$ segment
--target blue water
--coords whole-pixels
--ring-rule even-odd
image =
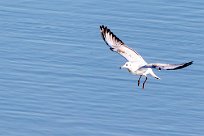
[[[118,0],[92,1],[78,0],[74,1],[64,0],[53,1],[31,0],[8,0],[0,2],[0,123],[0,135],[5,136],[151,136],[204,136],[204,78],[203,74],[204,58],[204,0],[187,1],[181,0],[156,0],[152,1],[146,0],[128,0],[124,1]],[[120,70],[119,66],[125,63],[125,59],[109,50],[100,36],[99,28],[102,24],[107,26],[123,41],[142,55],[147,62],[180,63],[193,60],[195,64],[184,69],[175,71],[154,71],[162,80],[148,79],[145,90],[137,86],[138,77],[130,74],[125,70]]]

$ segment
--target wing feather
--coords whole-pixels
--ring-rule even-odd
[[[103,25],[99,27],[101,28],[100,29],[101,35],[106,44],[110,47],[111,50],[116,52],[123,56],[125,58],[129,61],[134,61],[139,62],[145,64],[143,63],[147,64],[146,63],[144,60],[137,52],[130,48],[121,40],[115,35],[111,32],[111,30],[107,28],[108,27]]]
[[[143,68],[155,68],[159,70],[175,70],[184,68],[194,63],[192,62],[194,61],[190,61],[190,62],[179,64],[162,64],[160,63],[148,64],[142,67]]]

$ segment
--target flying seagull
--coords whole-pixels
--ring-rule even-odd
[[[175,70],[184,68],[192,64],[194,62],[192,61],[186,63],[178,64],[168,64],[156,63],[152,63],[148,64],[142,57],[140,54],[139,54],[134,50],[130,48],[121,40],[115,35],[111,32],[111,30],[107,28],[108,27],[103,25],[101,26],[100,27],[100,31],[103,39],[108,46],[109,46],[110,50],[118,53],[124,57],[127,61],[125,64],[120,67],[121,68],[125,68],[131,73],[134,75],[139,75],[138,83],[138,87],[140,84],[140,80],[142,76],[146,77],[143,83],[143,84],[142,88],[144,89],[145,84],[147,80],[147,75],[149,74],[155,78],[157,79],[161,79],[157,76],[156,76],[152,69],[153,68],[160,70]]]

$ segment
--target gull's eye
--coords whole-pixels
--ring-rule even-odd
[[[128,64],[125,65],[128,66]]]

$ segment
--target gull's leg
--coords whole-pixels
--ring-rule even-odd
[[[145,84],[147,80],[147,76],[143,84],[143,88],[141,89],[144,89]]]
[[[142,76],[141,74],[138,80],[138,87],[140,84],[140,80]]]

